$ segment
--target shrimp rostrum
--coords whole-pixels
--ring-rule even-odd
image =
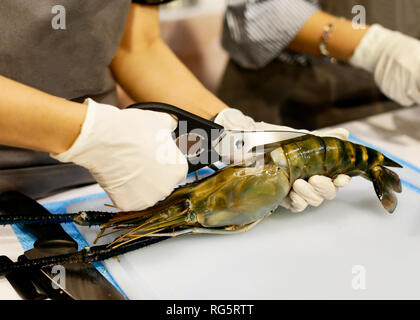
[[[168,197],[151,208],[141,211],[116,213],[114,217],[104,224],[100,236],[114,232],[121,232],[112,244],[116,245],[151,235],[172,236],[188,233],[232,233],[245,231],[272,213],[289,193],[294,181],[300,178],[306,179],[314,175],[322,175],[333,178],[340,174],[364,177],[372,182],[376,193],[384,208],[391,214],[395,209],[397,204],[396,192],[401,192],[401,184],[398,175],[386,167],[401,167],[400,165],[377,151],[361,145],[331,137],[320,137],[309,135],[273,144],[267,147],[263,159],[257,159],[252,163],[225,167],[209,177],[177,189]],[[83,225],[83,218],[79,217],[78,222]]]

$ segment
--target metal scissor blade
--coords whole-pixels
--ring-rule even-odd
[[[52,273],[52,268],[45,267],[41,268],[41,272],[51,281],[46,283],[52,288],[53,283],[72,299],[79,300],[125,300],[125,297],[90,263],[79,263],[75,264],[61,265],[64,278],[64,283],[57,283],[56,275]],[[72,253],[77,252],[77,249],[57,247],[58,248],[34,248],[29,250],[24,253],[29,260],[34,259],[57,255],[65,253]]]
[[[225,130],[216,143],[214,147],[215,149],[224,160],[228,159],[235,162],[241,161],[241,159],[248,158],[250,153],[257,154],[265,153],[265,146],[275,143],[292,139],[311,134],[303,131],[288,131],[278,130],[256,131]]]

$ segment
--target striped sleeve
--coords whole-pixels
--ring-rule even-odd
[[[223,31],[222,42],[223,47],[227,50],[233,60],[243,67],[251,69],[257,69],[263,67],[277,57],[288,45],[292,41],[306,21],[319,9],[317,0],[229,0],[225,16]]]

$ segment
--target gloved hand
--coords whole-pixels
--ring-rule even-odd
[[[118,208],[124,211],[141,210],[153,205],[158,201],[169,195],[176,185],[186,178],[188,167],[187,161],[174,142],[171,133],[177,126],[177,122],[170,115],[162,113],[135,109],[121,110],[113,106],[97,103],[90,99],[86,99],[84,103],[88,105],[87,113],[79,136],[68,150],[60,154],[51,154],[52,157],[62,162],[73,162],[88,169],[96,180],[108,194]]]
[[[383,93],[393,100],[404,106],[410,106],[414,104],[420,103],[420,41],[414,38],[405,35],[399,32],[389,30],[376,24],[371,26],[357,47],[349,62],[352,65],[373,73],[377,85]]]
[[[293,185],[288,197],[283,201],[282,206],[295,212],[303,211],[309,205],[318,206],[326,199],[330,200],[335,198],[338,187],[346,186],[350,181],[350,176],[340,174],[333,180],[328,177],[317,175],[313,176],[307,181],[300,179],[296,180]],[[245,115],[238,109],[228,108],[221,111],[217,116],[214,121],[222,126],[226,129],[235,130],[285,130],[309,133],[320,136],[329,136],[338,138],[343,140],[347,140],[349,133],[346,129],[341,128],[326,130],[320,130],[311,132],[306,130],[296,130],[288,127],[270,124],[262,122],[256,122],[251,118]]]

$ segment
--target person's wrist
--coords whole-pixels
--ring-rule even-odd
[[[51,145],[49,149],[50,153],[54,154],[58,154],[66,151],[73,145],[80,133],[87,114],[88,106],[85,104],[78,103],[70,101],[65,101],[60,111],[61,113],[61,123],[57,123],[55,134],[56,139]]]
[[[215,121],[219,115],[223,113],[226,110],[231,109],[231,108],[227,106],[223,106],[218,108],[217,107],[214,111],[213,109],[212,116],[211,115],[210,120],[215,122]]]
[[[227,108],[224,108],[218,111],[218,113],[214,115],[215,116],[211,118],[212,122],[213,120],[214,122],[219,124],[220,120],[221,119],[222,119],[225,113],[230,111],[227,111],[233,109],[229,107],[225,107]]]
[[[231,108],[226,108],[221,111],[215,119],[214,122],[222,126],[226,129],[231,130],[256,130],[256,124],[254,120],[250,117],[245,115],[239,109]]]
[[[91,129],[93,125],[95,117],[96,111],[96,104],[92,99],[87,99],[81,104],[73,105],[74,110],[74,116],[69,127],[68,133],[61,138],[60,148],[54,151],[50,152],[51,156],[63,162],[72,162],[71,158],[74,153],[84,144],[83,140],[85,140],[88,133]],[[91,101],[92,103],[88,103]]]

